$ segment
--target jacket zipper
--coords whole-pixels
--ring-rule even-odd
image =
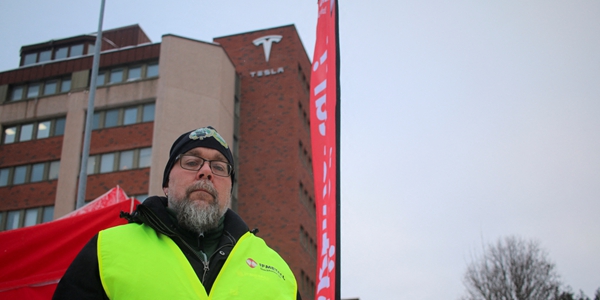
[[[172,238],[175,237],[179,239],[202,263],[204,267],[204,271],[203,273],[201,282],[204,282],[206,274],[210,270],[209,265],[209,260],[204,253],[201,251],[204,257],[204,259],[197,254],[194,250],[183,238],[176,234],[176,232],[172,230],[157,217],[154,212],[149,209],[146,212],[148,213],[150,218],[162,228],[161,233],[162,233]]]
[[[204,245],[203,247],[204,241],[204,233],[202,232],[198,234],[197,241],[199,252],[202,255],[203,259],[201,259],[204,266],[204,271],[201,282],[202,281],[203,283],[205,281],[205,277],[209,269],[209,265],[210,263],[209,259],[204,251]]]

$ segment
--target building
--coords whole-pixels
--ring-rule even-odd
[[[213,125],[232,146],[236,163],[236,182],[231,205],[246,221],[251,228],[260,228],[259,234],[289,262],[304,298],[313,298],[316,269],[316,232],[309,121],[309,90],[310,62],[294,25],[285,26],[215,38],[213,42],[205,42],[169,34],[163,35],[160,43],[153,43],[138,25],[103,31],[100,66],[98,76],[85,201],[93,200],[118,184],[128,195],[143,199],[149,195],[162,194],[162,175],[172,141],[182,132],[207,125]],[[19,68],[0,72],[0,124],[2,131],[0,148],[0,231],[50,221],[74,210],[75,206],[95,40],[95,33],[22,46]]]

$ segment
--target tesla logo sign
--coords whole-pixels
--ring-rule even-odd
[[[270,61],[269,60],[271,48],[273,42],[277,43],[281,41],[282,37],[281,35],[267,35],[269,36],[265,36],[255,39],[253,42],[254,46],[258,46],[262,44],[264,50],[266,62]]]
[[[258,47],[258,46],[262,45],[265,55],[265,59],[267,63],[269,62],[270,54],[273,43],[279,43],[282,39],[282,35],[267,35],[253,40],[253,44]],[[271,68],[254,71],[250,71],[249,73],[251,77],[261,77],[274,75],[279,74],[284,72],[284,67],[274,67],[276,68]]]

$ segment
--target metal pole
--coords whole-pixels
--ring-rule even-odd
[[[92,76],[91,78],[89,96],[88,105],[85,128],[83,147],[82,156],[80,164],[80,170],[76,205],[76,209],[82,207],[85,203],[85,199],[87,180],[87,166],[90,148],[91,132],[93,123],[94,109],[94,103],[97,83],[96,82],[98,73],[100,57],[100,52],[102,43],[102,28],[105,0],[101,0],[101,4],[97,35],[95,43],[95,50],[93,58]]]

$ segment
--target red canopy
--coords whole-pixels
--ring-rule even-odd
[[[121,211],[132,212],[139,202],[133,198],[128,198],[120,187],[115,187],[105,194],[81,208],[57,220],[37,225],[4,232],[0,232],[0,299],[50,299],[58,282],[74,258],[87,242],[100,230],[127,223],[119,217]]]

